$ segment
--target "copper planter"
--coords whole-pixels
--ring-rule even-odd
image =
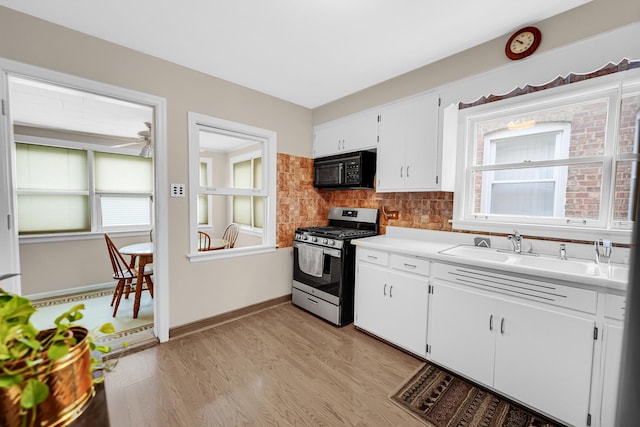
[[[47,366],[40,366],[34,375],[49,386],[50,393],[46,400],[37,406],[35,426],[57,427],[68,425],[80,415],[95,393],[93,384],[89,343],[87,338],[88,332],[85,328],[76,327],[70,328],[77,342],[66,356],[54,362],[49,371]],[[10,388],[0,388],[0,427],[20,427],[22,423],[19,388],[15,386]],[[26,416],[27,425],[31,425],[32,414],[30,410]],[[47,330],[41,333],[47,334]]]

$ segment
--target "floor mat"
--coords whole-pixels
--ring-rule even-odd
[[[472,427],[556,427],[560,425],[548,420],[456,376],[433,365],[427,363],[422,367],[390,397],[392,401],[432,427],[455,427],[459,426]]]

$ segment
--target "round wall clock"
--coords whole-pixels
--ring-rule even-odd
[[[506,55],[509,59],[514,60],[522,59],[532,54],[538,47],[541,41],[541,33],[539,29],[535,27],[524,27],[513,34],[506,43],[505,50]]]

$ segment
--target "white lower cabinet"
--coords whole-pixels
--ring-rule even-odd
[[[616,295],[606,295],[605,320],[603,330],[603,373],[600,427],[615,426],[615,415],[617,403],[618,385],[622,354],[623,332],[623,323],[625,307],[625,297]]]
[[[367,250],[364,255],[365,260],[368,256],[370,262],[362,261],[363,256],[362,251],[358,249],[360,259],[357,265],[355,303],[355,325],[387,341],[422,357],[426,356],[427,310],[428,304],[428,281],[426,277],[397,270],[387,265],[397,265],[393,254],[379,253]],[[410,269],[419,269],[420,259],[412,260],[408,258],[406,262],[400,262],[401,266]]]
[[[431,261],[425,258],[360,246],[357,250],[355,309],[355,326],[401,348],[451,370],[537,411],[571,426],[614,427],[622,346],[625,296],[530,276],[516,275],[492,269],[478,269],[469,266]]]
[[[594,321],[535,304],[513,301],[462,287],[435,281],[429,303],[429,333],[430,359],[566,423],[578,426],[586,425],[589,408],[590,387],[594,342]]]

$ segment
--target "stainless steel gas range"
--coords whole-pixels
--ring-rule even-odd
[[[293,304],[314,314],[338,326],[343,326],[352,322],[354,314],[355,248],[351,243],[353,239],[371,236],[378,234],[379,214],[377,209],[332,207],[329,212],[329,225],[320,227],[305,227],[296,229],[293,245],[294,251],[294,263],[292,297]]]

